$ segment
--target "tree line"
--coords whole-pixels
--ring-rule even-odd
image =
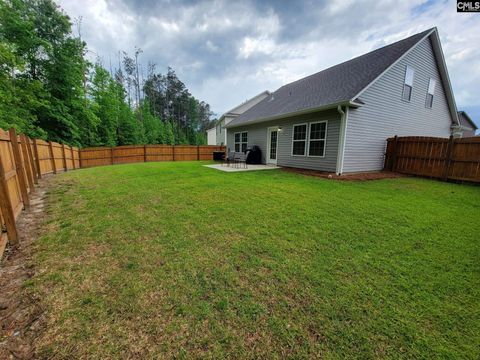
[[[195,98],[170,66],[165,74],[157,73],[155,64],[148,64],[148,70],[144,79],[139,62],[142,51],[136,47],[133,57],[125,52],[119,53],[118,66],[109,72],[99,60],[93,63],[87,59],[87,45],[81,38],[80,30],[74,36],[70,19],[52,0],[1,0],[0,5],[0,127],[5,129],[12,127],[32,137],[41,138],[83,147],[92,146],[109,146],[135,144],[202,144],[206,143],[205,130],[211,126],[212,113],[208,104]]]

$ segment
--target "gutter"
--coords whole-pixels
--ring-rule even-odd
[[[458,129],[466,131],[470,131],[475,130],[475,131],[478,129],[474,129],[474,128],[463,125],[461,125],[453,124],[452,126],[451,124],[451,129],[454,130]]]
[[[345,149],[346,137],[347,124],[348,114],[348,106],[345,106],[345,112],[342,108],[341,105],[337,105],[337,110],[341,116],[340,123],[340,131],[338,149],[337,156],[336,171],[336,175],[341,175],[343,172],[343,166]]]
[[[238,124],[229,125],[237,119],[232,120],[230,124],[225,127],[227,128],[231,128],[245,126],[274,120],[287,118],[300,115],[307,114],[319,111],[337,108],[339,106],[344,106],[348,107],[348,106],[356,108],[362,106],[362,104],[357,103],[351,100],[339,102],[338,103],[330,104],[314,108],[307,109],[289,113],[272,116],[264,118],[260,118],[250,121]]]

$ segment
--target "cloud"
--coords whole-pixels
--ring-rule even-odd
[[[480,49],[477,45],[480,23],[478,14],[457,13],[455,1],[410,0],[318,1],[248,1],[233,2],[225,0],[206,1],[108,0],[60,0],[59,3],[72,18],[82,16],[82,35],[93,54],[98,54],[106,66],[118,64],[118,50],[133,52],[135,45],[144,50],[140,60],[144,69],[149,62],[156,62],[158,71],[164,71],[169,66],[173,67],[195,96],[211,104],[213,111],[219,114],[266,89],[274,90],[284,84],[434,26],[438,27],[458,106],[471,112],[473,118],[480,120]]]

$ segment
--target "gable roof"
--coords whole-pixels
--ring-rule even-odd
[[[343,105],[357,107],[363,104],[358,97],[363,91],[423,39],[436,32],[436,27],[404,39],[306,77],[283,86],[259,103],[229,123],[227,127],[232,127],[305,113]],[[442,77],[445,89],[450,88],[446,91],[451,109],[452,118],[456,120],[456,109],[441,48],[435,52],[437,57],[441,57],[441,60],[437,59]],[[438,44],[432,40],[434,47],[439,46],[438,33],[437,35]]]
[[[258,94],[253,97],[248,99],[230,110],[224,113],[221,117],[221,118],[229,115],[234,115],[234,116],[238,115],[242,113],[240,110],[242,106],[249,103],[254,101],[261,97],[265,97],[271,94],[270,91],[266,90]]]
[[[270,91],[266,90],[245,101],[228,111],[222,114],[220,118],[216,120],[213,127],[209,129],[205,130],[208,131],[215,129],[218,124],[222,123],[225,119],[226,116],[232,117],[236,117],[246,111],[246,110],[242,111],[241,110],[242,107],[251,102],[256,102],[251,106],[255,105],[265,97],[269,96],[271,94]],[[257,102],[254,101],[259,100],[257,99],[262,98]],[[249,108],[246,109],[248,110]]]
[[[471,118],[468,115],[465,111],[458,111],[458,115],[459,123],[462,127],[467,127],[473,130],[477,130],[478,128]]]

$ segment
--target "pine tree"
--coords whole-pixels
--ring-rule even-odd
[[[123,99],[119,98],[115,88],[116,84],[109,74],[104,68],[98,64],[95,65],[93,78],[91,82],[91,91],[92,107],[94,114],[98,117],[99,121],[98,130],[97,130],[99,145],[114,146],[117,144],[117,130],[118,126],[119,112]]]
[[[175,145],[175,139],[173,126],[171,122],[169,121],[168,120],[165,124],[165,144],[171,145]]]

